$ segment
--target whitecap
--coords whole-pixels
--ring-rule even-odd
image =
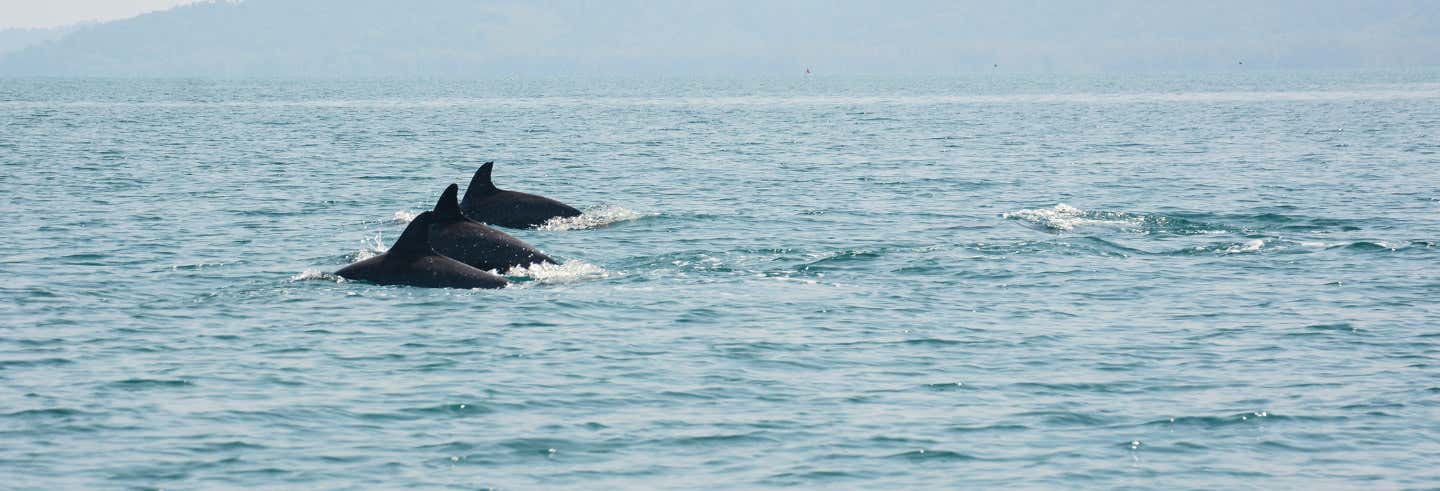
[[[610,225],[619,222],[636,220],[646,215],[622,207],[610,205],[601,205],[585,209],[581,215],[573,217],[555,217],[538,227],[537,230],[554,231],[560,231],[597,228]]]

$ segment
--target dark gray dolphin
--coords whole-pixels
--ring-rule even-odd
[[[481,270],[435,252],[428,243],[429,227],[433,219],[432,212],[424,212],[414,219],[390,248],[381,255],[354,263],[334,273],[344,278],[384,285],[402,285],[438,288],[502,288],[508,284],[507,280],[494,274]]]
[[[550,257],[526,243],[503,232],[465,217],[460,210],[457,198],[458,185],[452,184],[447,187],[431,212],[433,216],[429,229],[430,246],[437,252],[479,269],[504,271],[515,266],[525,266],[535,263],[555,263]]]
[[[532,228],[540,225],[553,218],[579,216],[581,211],[555,200],[536,195],[512,191],[501,190],[492,185],[491,174],[494,161],[482,165],[474,175],[460,205],[464,214],[473,220],[499,226],[514,228]]]

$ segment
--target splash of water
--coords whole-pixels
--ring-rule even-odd
[[[342,281],[344,279],[331,273],[317,269],[311,268],[305,270],[290,277],[287,281],[291,282],[312,281]]]
[[[560,217],[554,218],[541,225],[537,230],[554,231],[560,231],[597,228],[624,221],[632,221],[642,218],[646,215],[618,206],[606,205],[601,205],[585,209],[581,215],[573,217]]]
[[[561,264],[547,263],[538,263],[525,266],[512,267],[502,275],[515,279],[529,279],[527,283],[550,284],[558,284],[571,283],[588,280],[609,278],[613,274],[603,268],[580,260],[568,260]]]
[[[413,221],[419,214],[406,210],[401,210],[395,212],[393,215],[393,221],[402,224],[407,224]]]
[[[381,233],[377,232],[374,236],[362,240],[362,248],[353,255],[352,261],[362,261],[382,254],[388,250],[388,247],[383,240]]]

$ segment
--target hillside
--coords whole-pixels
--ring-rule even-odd
[[[26,48],[62,38],[80,27],[79,25],[49,28],[13,29],[0,29],[0,55],[18,51]]]

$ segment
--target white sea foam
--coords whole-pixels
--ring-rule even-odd
[[[1218,252],[1229,254],[1240,253],[1256,252],[1260,250],[1265,244],[1264,240],[1258,239],[1254,239],[1241,244],[1236,244]]]
[[[1089,212],[1061,203],[1049,208],[1042,208],[1021,210],[1002,214],[1002,218],[1018,220],[1034,223],[1052,230],[1070,231],[1079,226],[1092,225],[1116,226],[1121,227],[1142,225],[1145,217],[1126,213],[1110,212]]]
[[[511,278],[527,278],[532,281],[524,283],[553,284],[573,283],[586,280],[607,278],[613,276],[610,272],[601,267],[579,260],[570,260],[560,264],[546,263],[539,263],[521,267],[514,267],[502,274]]]
[[[636,220],[645,216],[639,213],[622,207],[610,205],[601,205],[585,209],[581,215],[573,217],[560,217],[554,218],[541,225],[537,230],[560,231],[597,228],[624,221]]]
[[[402,210],[400,211],[396,211],[393,216],[393,220],[398,223],[407,224],[413,221],[419,214],[406,210]]]
[[[343,281],[343,279],[330,273],[316,269],[311,268],[305,270],[290,277],[288,281],[292,282],[309,281],[317,281],[321,280],[328,281]]]
[[[202,270],[208,267],[225,266],[227,263],[222,262],[210,263],[200,262],[196,262],[198,263],[172,265],[171,271],[194,270]]]

